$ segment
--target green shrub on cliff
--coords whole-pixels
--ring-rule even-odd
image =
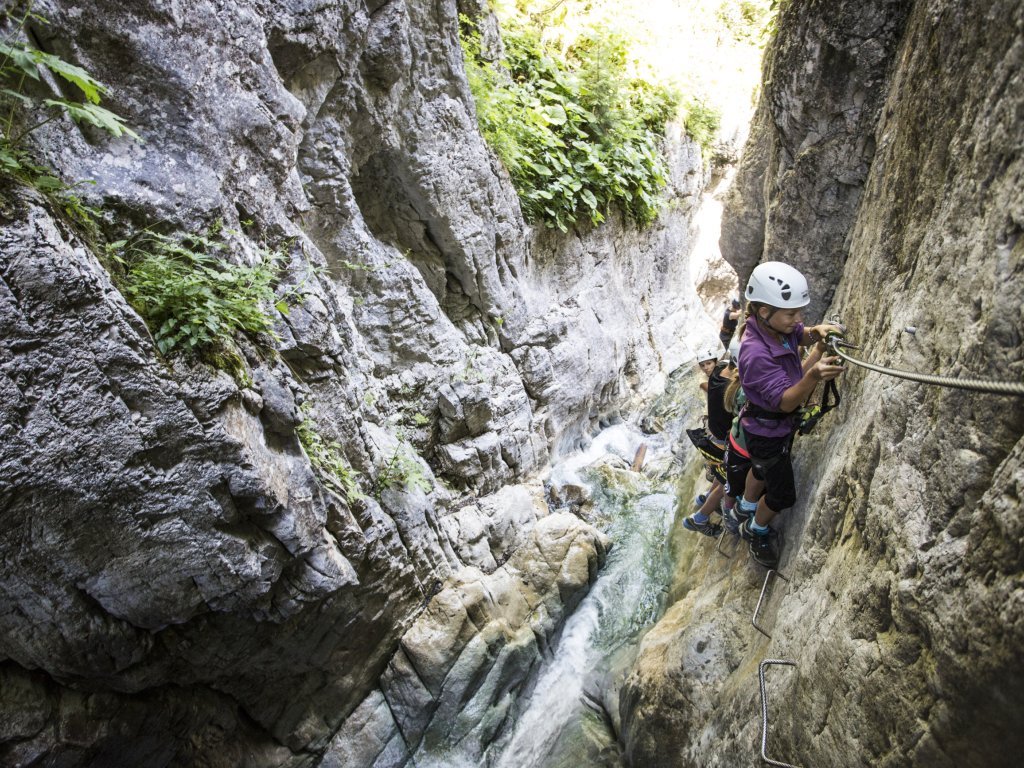
[[[126,126],[122,118],[100,105],[102,95],[106,93],[106,87],[85,70],[54,55],[38,49],[25,42],[28,21],[45,24],[45,18],[31,12],[31,4],[19,12],[9,7],[0,12],[0,26],[6,26],[8,33],[0,41],[0,144],[0,171],[47,192],[66,189],[62,182],[53,175],[51,170],[32,161],[25,147],[25,140],[35,131],[61,114],[69,115],[75,122],[89,124],[116,137],[126,135],[137,140],[139,136]],[[48,98],[39,94],[47,89],[33,85],[40,82],[42,72],[62,79],[82,95],[82,99]]]
[[[711,148],[721,123],[721,113],[703,100],[695,99],[690,101],[686,108],[685,126],[690,137],[701,146],[702,153],[706,163],[711,154]]]
[[[208,232],[201,234],[186,233],[170,237],[148,230],[133,238],[108,244],[107,255],[117,266],[113,273],[121,291],[146,322],[161,353],[168,355],[184,353],[193,354],[219,367],[231,370],[245,368],[234,343],[235,334],[246,334],[254,338],[275,338],[271,306],[286,314],[292,294],[279,299],[275,291],[283,255],[263,249],[254,265],[232,264],[226,260],[229,247],[222,237],[218,224]]]
[[[87,71],[52,54],[42,51],[30,44],[29,23],[40,25],[48,23],[46,19],[32,11],[32,3],[8,3],[0,12],[0,176],[33,187],[50,201],[53,211],[63,214],[86,242],[93,245],[101,239],[98,223],[100,212],[86,204],[78,193],[80,187],[92,181],[64,182],[55,170],[35,159],[30,149],[30,139],[37,130],[64,114],[80,124],[89,124],[115,137],[126,136],[141,142],[140,137],[126,125],[121,117],[101,106],[99,102],[108,89]],[[58,78],[65,83],[65,88],[81,95],[79,99],[45,97],[57,95],[53,87]]]
[[[470,21],[462,16],[462,39],[469,84],[476,103],[480,131],[512,176],[526,219],[564,230],[582,218],[598,225],[613,204],[641,225],[651,223],[659,210],[659,193],[665,183],[665,168],[657,145],[666,123],[675,113],[680,98],[671,89],[627,76],[627,45],[622,38],[607,30],[593,30],[577,39],[564,53],[542,42],[537,30],[511,22],[503,34],[506,53],[501,62],[489,62],[482,56],[479,36]]]
[[[336,442],[326,440],[321,434],[316,423],[312,418],[308,406],[300,408],[304,419],[295,429],[303,450],[320,479],[338,493],[340,493],[350,504],[363,497],[358,485],[359,473],[352,469],[345,460],[341,448]]]
[[[420,465],[413,457],[414,450],[399,434],[399,440],[393,452],[377,476],[374,486],[374,497],[379,501],[385,489],[391,488],[408,492],[416,489],[428,494],[432,489],[432,484]]]

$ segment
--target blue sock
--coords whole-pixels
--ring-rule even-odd
[[[749,526],[752,531],[760,535],[767,535],[770,530],[768,526],[762,526],[757,523],[754,519],[751,519]]]
[[[707,514],[700,512],[696,512],[693,516],[694,521],[702,524],[708,522],[709,518]]]
[[[739,506],[741,512],[748,516],[753,515],[757,508],[757,502],[748,502],[745,498],[741,497],[738,502]]]

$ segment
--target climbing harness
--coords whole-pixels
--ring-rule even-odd
[[[821,403],[811,406],[804,406],[800,411],[800,417],[797,423],[797,435],[808,435],[824,415],[841,403],[841,398],[836,380],[832,379],[825,384]]]
[[[999,395],[1024,396],[1024,382],[1009,382],[975,378],[963,378],[942,375],[924,374],[885,367],[863,361],[846,354],[842,348],[859,348],[847,342],[838,334],[829,334],[826,338],[826,345],[837,356],[846,361],[875,372],[895,377],[931,385],[948,387]]]
[[[759,666],[759,677],[762,714],[762,727],[761,756],[765,763],[783,768],[798,768],[791,764],[771,759],[767,755],[767,734],[768,730],[767,699],[765,684],[765,667],[772,665],[783,665],[797,667],[796,661],[780,659],[764,659]]]

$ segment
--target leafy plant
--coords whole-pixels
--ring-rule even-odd
[[[691,138],[701,146],[702,154],[706,161],[710,156],[710,151],[721,122],[721,113],[702,100],[694,99],[687,104],[685,123],[686,129]]]
[[[627,77],[625,40],[609,31],[595,28],[563,53],[544,44],[535,28],[510,23],[504,34],[505,58],[497,64],[483,59],[479,34],[469,19],[462,17],[461,35],[468,80],[476,105],[480,131],[510,173],[527,219],[564,230],[582,218],[598,225],[614,204],[641,225],[651,223],[658,213],[660,191],[665,183],[665,169],[657,143],[680,100],[670,88]]]
[[[88,123],[116,137],[127,136],[139,140],[139,136],[126,125],[121,117],[101,106],[101,96],[107,93],[107,88],[85,70],[58,57],[32,47],[23,39],[28,22],[46,23],[45,18],[32,12],[30,6],[18,17],[9,9],[2,15],[12,21],[9,34],[0,43],[0,105],[5,111],[0,126],[0,169],[30,184],[39,185],[50,191],[64,187],[48,168],[33,163],[23,145],[26,137],[61,114],[66,114],[78,123]],[[83,100],[40,98],[26,88],[30,81],[40,81],[42,69],[76,87],[82,95]],[[24,125],[29,111],[50,111],[50,117]]]
[[[777,6],[777,0],[772,0],[768,3],[763,0],[724,0],[716,12],[717,19],[728,32],[738,41],[755,41],[762,38],[766,27]]]
[[[48,23],[45,18],[32,12],[30,2],[19,14],[11,4],[0,12],[0,22],[8,31],[0,43],[0,174],[33,187],[50,200],[56,210],[62,212],[89,244],[101,241],[99,226],[100,212],[84,203],[77,190],[81,185],[94,183],[89,181],[68,184],[58,178],[54,170],[34,161],[26,145],[31,134],[64,113],[74,120],[91,124],[116,137],[125,136],[142,141],[118,115],[100,106],[101,96],[107,93],[106,87],[83,69],[28,44],[27,26],[30,21],[40,24]],[[80,92],[84,100],[41,98],[33,93],[32,83],[41,81],[43,72],[64,80]],[[37,116],[50,112],[42,120]]]
[[[470,347],[467,353],[463,370],[453,375],[453,381],[473,383],[478,383],[483,382],[485,378],[482,372],[474,366],[479,352],[476,347]]]
[[[122,292],[147,323],[162,354],[193,353],[215,364],[238,359],[233,337],[238,333],[275,338],[270,305],[286,315],[290,303],[297,300],[298,290],[293,288],[280,299],[274,290],[283,258],[281,253],[263,250],[254,266],[227,263],[228,245],[222,238],[219,226],[215,225],[208,233],[170,236],[147,230],[137,237],[106,245],[107,256],[120,268],[115,273]]]
[[[336,490],[350,503],[364,497],[359,488],[358,482],[359,474],[345,462],[340,446],[335,442],[324,439],[309,414],[308,408],[302,407],[304,419],[296,428],[296,432],[303,449],[321,480]]]
[[[428,494],[433,487],[431,482],[424,473],[421,466],[406,450],[410,450],[404,440],[400,440],[391,456],[377,477],[374,487],[374,496],[379,500],[384,490],[391,488],[406,490],[418,489]]]

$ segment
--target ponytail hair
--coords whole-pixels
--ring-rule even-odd
[[[758,312],[759,308],[766,307],[769,311],[768,320],[777,310],[777,308],[765,303],[752,301],[747,303],[745,311],[745,321],[741,329],[739,338],[741,338],[746,326],[746,320],[753,316],[759,324],[765,325],[767,319],[762,319]]]
[[[749,318],[756,315],[757,308],[761,305],[755,302],[747,302],[745,308],[744,320],[739,329],[738,339],[742,340]]]
[[[737,397],[742,384],[737,370],[727,387],[723,395],[723,404],[726,410],[735,415],[738,411],[737,402]]]

